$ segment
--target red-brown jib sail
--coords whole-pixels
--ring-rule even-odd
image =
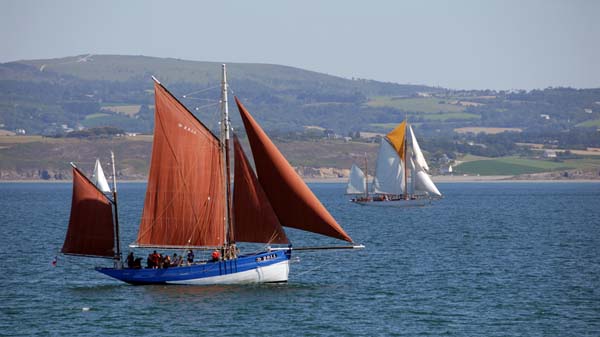
[[[251,147],[259,181],[282,225],[313,232],[351,242],[352,240],[335,220],[302,180],[241,103],[236,96],[235,100],[242,118]]]
[[[234,223],[234,233],[235,241],[240,242],[275,243],[281,244],[290,243],[275,214],[267,197],[250,166],[237,137],[238,136],[234,136],[234,150],[235,162],[233,203]]]
[[[143,246],[168,246],[172,247],[205,246],[220,246],[224,244],[224,225],[225,197],[219,139],[197,119],[170,93],[160,83],[155,83],[155,127],[150,171],[142,218],[136,244]]]
[[[115,254],[114,249],[114,245],[115,239],[112,206],[107,197],[76,168],[73,166],[73,190],[71,210],[68,229],[61,252],[65,254],[107,257],[113,258]]]

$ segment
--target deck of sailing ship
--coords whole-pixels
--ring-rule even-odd
[[[99,272],[131,284],[221,284],[287,281],[292,250],[301,248],[293,248],[282,226],[295,228],[347,241],[352,245],[332,246],[337,249],[351,249],[364,247],[356,245],[301,179],[240,101],[235,98],[251,148],[256,169],[255,174],[236,136],[232,137],[228,111],[226,71],[223,64],[221,131],[218,138],[165,88],[159,81],[155,79],[155,128],[149,178],[141,221],[136,241],[129,247],[185,250],[190,249],[215,249],[221,252],[219,259],[163,269],[140,269],[124,268],[121,262],[115,174],[113,158],[113,190],[97,180],[101,173],[95,173],[96,183],[89,180],[73,164],[73,196],[69,226],[62,250],[64,254],[104,257],[116,260],[113,268],[96,268]],[[259,253],[239,254],[236,246],[238,242],[264,243],[265,249]],[[235,184],[231,190],[230,145],[233,137],[234,175]],[[312,247],[316,249],[333,247]]]

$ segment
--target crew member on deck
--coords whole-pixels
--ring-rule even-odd
[[[159,266],[160,259],[160,255],[158,254],[156,250],[155,249],[151,256],[152,258],[152,268],[158,268]]]
[[[188,264],[192,264],[194,259],[194,254],[192,250],[190,249],[187,255],[187,260]]]
[[[182,257],[177,255],[177,253],[174,253],[173,255],[173,259],[171,265],[171,266],[175,266],[177,267],[181,265],[182,261]]]
[[[154,268],[153,257],[153,255],[151,254],[149,254],[147,260],[147,268]]]
[[[134,253],[132,252],[131,251],[128,255],[126,260],[128,268],[134,268],[135,266],[135,262]]]
[[[214,250],[211,255],[212,261],[214,262],[219,261],[220,257],[220,254],[218,250]]]

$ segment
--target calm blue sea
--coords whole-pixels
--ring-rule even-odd
[[[389,336],[600,336],[600,183],[490,183],[438,184],[446,198],[429,207],[408,209],[389,209],[362,207],[348,203],[342,184],[311,184],[312,189],[354,240],[367,246],[363,251],[296,252],[288,284],[249,286],[132,286],[120,283],[93,271],[93,266],[112,263],[101,259],[59,257],[55,268],[50,264],[62,244],[68,219],[71,194],[71,184],[1,183],[0,188],[0,248],[1,256],[0,335],[103,336]],[[120,216],[124,243],[130,243],[135,238],[146,184],[120,184]],[[296,246],[333,243],[329,239],[290,230],[289,235]]]

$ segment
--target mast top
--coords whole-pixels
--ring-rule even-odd
[[[154,81],[158,84],[161,84],[161,82],[153,75],[151,76]]]

